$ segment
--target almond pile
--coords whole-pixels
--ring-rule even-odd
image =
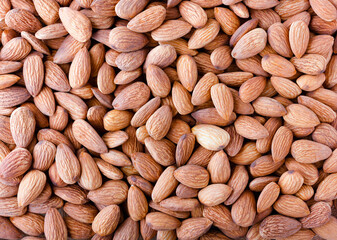
[[[258,240],[269,239],[305,240],[318,239],[337,240],[337,215],[333,214],[337,202],[337,41],[334,36],[337,29],[337,0],[169,0],[165,1],[135,0],[0,0],[0,239],[51,240],[82,239],[143,240],[220,240],[237,239]]]

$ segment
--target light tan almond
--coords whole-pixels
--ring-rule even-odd
[[[319,124],[319,120],[315,113],[308,108],[303,105],[299,104],[291,104],[286,108],[287,112],[287,114],[283,116],[284,120],[288,123],[296,127],[308,128],[317,126]]]
[[[306,51],[306,50],[308,46],[310,34],[309,29],[307,25],[304,21],[296,21],[291,24],[289,31],[289,40],[292,51],[294,54],[296,58],[301,58]]]
[[[234,48],[233,47],[232,54],[233,58],[238,59],[243,59],[251,57],[259,53],[260,52],[265,48],[267,40],[267,34],[263,29],[259,28],[252,30],[244,35],[237,43]]]
[[[45,217],[44,226],[44,231],[47,239],[55,239],[66,240],[67,238],[67,230],[66,225],[61,215],[56,208],[50,208],[47,212]]]
[[[58,173],[63,181],[68,184],[73,184],[79,179],[80,175],[80,164],[77,158],[71,149],[71,148],[64,144],[59,144],[61,145],[58,145],[56,154],[55,159],[57,170]]]
[[[272,141],[271,147],[271,151],[273,159],[275,162],[282,161],[288,154],[293,141],[293,134],[290,129],[284,126],[281,126],[275,133],[275,134]]]
[[[299,191],[303,184],[304,180],[303,176],[297,171],[290,170],[283,173],[280,178],[278,183],[281,189],[281,192],[284,194],[293,194]]]
[[[117,51],[122,52],[127,52],[136,51],[142,49],[148,42],[148,40],[146,36],[140,33],[137,33],[130,30],[126,27],[114,27],[109,34],[109,43],[112,48]]]
[[[149,32],[157,28],[162,24],[165,19],[166,15],[166,9],[162,6],[158,5],[150,8],[140,13],[133,18],[132,19],[127,25],[127,27],[131,30],[135,32],[142,33]]]
[[[266,210],[270,207],[272,206],[279,196],[280,192],[280,187],[275,182],[271,182],[265,186],[259,196],[257,202],[257,213],[261,213]]]
[[[59,9],[59,15],[62,22],[65,28],[71,36],[75,39],[80,42],[84,42],[88,41],[91,37],[92,32],[92,28],[91,21],[82,13],[78,11],[73,10],[70,8],[64,7]]]
[[[207,124],[200,124],[193,127],[192,130],[193,133],[196,137],[197,142],[206,149],[214,151],[218,151],[224,148],[228,145],[230,138],[229,134],[224,130],[216,126]]]
[[[211,87],[211,98],[214,105],[217,111],[222,118],[226,120],[229,120],[233,112],[234,108],[234,103],[232,94],[230,90],[225,84],[221,83],[217,84],[216,84]]]
[[[18,206],[20,207],[24,207],[28,205],[38,197],[43,190],[45,186],[46,182],[46,175],[42,172],[38,170],[32,170],[26,174],[22,180],[19,186],[18,193],[17,198],[18,196]]]
[[[35,127],[36,123],[35,118],[33,114],[28,108],[20,107],[13,111],[10,118],[10,127],[13,138],[15,142],[18,147],[27,147],[30,143],[32,141],[35,130]]]
[[[151,33],[152,38],[157,41],[169,41],[177,39],[189,33],[192,27],[190,24],[184,21],[180,20],[169,20],[165,22],[158,28]]]

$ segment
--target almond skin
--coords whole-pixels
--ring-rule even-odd
[[[139,188],[135,186],[131,186],[128,192],[128,200],[127,205],[128,203],[128,209],[130,216],[134,221],[138,221],[144,218],[145,218],[146,215],[148,211],[148,203],[144,194]]]
[[[183,1],[179,6],[179,10],[181,14],[185,21],[189,22],[194,28],[199,28],[204,27],[207,21],[207,17],[206,13],[203,8],[199,5],[193,2],[185,1]]]
[[[329,147],[323,144],[312,141],[306,140],[297,140],[292,144],[291,151],[292,156],[294,157],[296,161],[304,163],[313,163],[327,158],[331,155],[332,151]]]
[[[1,161],[0,168],[0,174],[1,178],[14,178],[19,176],[23,174],[28,170],[31,165],[32,159],[32,157],[29,151],[23,148],[16,148],[16,149],[12,151]]]
[[[123,89],[114,100],[112,104],[115,109],[120,110],[132,109],[140,107],[145,103],[147,102],[150,96],[150,90],[148,86],[141,82],[136,82]]]
[[[45,186],[46,182],[46,175],[42,172],[37,170],[33,170],[29,172],[28,172],[22,180],[19,186],[17,197],[18,197],[18,206],[26,206],[36,199],[41,193],[43,190]]]
[[[279,196],[280,191],[280,187],[274,182],[271,182],[265,186],[260,194],[258,199],[257,202],[257,213],[261,213],[266,210],[270,207],[272,206]]]
[[[172,112],[170,106],[164,105],[155,111],[147,121],[146,124],[146,129],[150,136],[156,140],[161,140],[168,132],[170,128],[172,120]]]
[[[209,181],[209,173],[202,167],[195,165],[188,165],[178,168],[174,173],[174,177],[181,183],[189,187],[196,188],[202,188],[207,186]]]
[[[22,108],[18,108],[11,114],[10,123],[11,131],[13,138],[15,142],[18,147],[27,147],[31,141],[32,140],[35,129],[36,122],[33,114],[28,108],[20,107]]]
[[[114,232],[118,224],[120,216],[120,208],[116,205],[111,205],[102,209],[96,216],[92,224],[92,227],[93,231],[101,236],[105,236],[109,235]]]
[[[82,145],[95,152],[100,153],[106,153],[108,150],[103,140],[102,139],[90,124],[80,118],[73,123],[73,131],[75,139],[81,143]]]
[[[259,232],[262,237],[267,238],[277,238],[279,237],[284,238],[292,235],[300,230],[301,226],[300,222],[292,218],[287,217],[280,215],[272,215],[270,216],[269,216],[263,220],[260,226]]]
[[[59,145],[58,145],[56,154],[55,159],[57,170],[58,173],[63,181],[68,184],[72,184],[76,182],[79,179],[80,175],[80,164],[77,158],[70,148],[66,145],[65,144],[61,144]]]
[[[278,183],[281,189],[281,192],[284,194],[293,194],[299,191],[302,186],[304,182],[304,178],[303,177],[300,173],[296,171],[291,170],[283,173],[280,178]]]
[[[219,114],[223,119],[228,120],[233,112],[234,108],[234,103],[232,94],[228,87],[224,84],[220,83],[216,84],[211,87],[211,98]]]
[[[54,208],[50,208],[47,212],[45,218],[44,225],[44,229],[46,237],[50,239],[61,239],[63,240],[67,239],[67,229],[64,221],[58,210]]]
[[[199,124],[192,128],[192,132],[196,137],[197,142],[204,147],[209,150],[216,151],[220,150],[224,148],[228,145],[230,138],[229,134],[224,130],[220,128],[213,125],[201,124]]]
[[[65,28],[71,36],[75,39],[80,42],[85,42],[90,39],[92,30],[92,26],[90,20],[82,13],[78,11],[72,10],[71,8],[63,7],[65,8],[60,8],[59,13],[60,18]],[[77,23],[76,25],[72,25],[73,19],[76,19]]]
[[[239,198],[237,200],[232,206],[231,212],[232,216],[234,222],[240,226],[244,227],[247,226],[251,226],[255,218],[256,212],[256,204],[254,196],[252,192],[248,190],[244,192],[243,192]]]
[[[212,184],[202,189],[198,194],[198,198],[201,203],[207,206],[214,206],[219,204],[227,200],[232,191],[232,189],[226,185],[224,184]]]
[[[176,218],[160,212],[153,212],[146,215],[146,222],[152,229],[157,230],[173,230],[181,226],[181,222]]]
[[[177,187],[178,183],[174,176],[174,172],[177,168],[173,166],[169,166],[171,167],[166,168],[163,172],[154,186],[151,196],[153,201],[155,202],[159,202],[161,201],[170,195],[174,190]]]
[[[169,20],[165,22],[158,28],[151,33],[152,38],[157,41],[169,41],[180,38],[190,32],[192,26],[188,23],[184,21],[180,20]]]
[[[209,230],[212,225],[212,221],[206,218],[200,217],[202,218],[191,218],[183,221],[181,225],[177,230],[177,236],[178,238],[183,240],[197,238],[201,236]]]
[[[265,47],[267,40],[267,36],[266,32],[262,29],[260,27],[249,32],[242,37],[237,43],[232,51],[232,57],[236,59],[243,59],[251,57],[257,54],[262,51]]]
[[[287,112],[287,114],[283,116],[284,120],[293,126],[307,128],[314,127],[319,124],[319,120],[315,114],[315,113],[311,111],[311,110],[304,106],[299,104],[291,104],[286,108]]]
[[[160,26],[163,22],[165,18],[166,14],[166,9],[162,6],[158,5],[160,6],[155,6],[148,9],[140,13],[133,18],[127,25],[128,29],[129,29],[135,32],[142,33],[149,32],[155,29]]]
[[[110,32],[109,37],[109,43],[112,48],[117,51],[122,52],[127,52],[136,51],[142,49],[148,42],[148,40],[146,36],[140,33],[137,33],[130,30],[126,27],[116,27]]]
[[[273,206],[276,211],[282,214],[287,216],[296,218],[303,217],[309,215],[310,211],[306,203],[302,200],[292,195],[281,195],[277,201],[275,202]]]
[[[319,227],[327,223],[328,222],[331,215],[331,208],[327,203],[323,202],[317,202],[310,207],[310,213],[309,215],[305,217],[300,219],[300,223],[301,222],[303,227],[306,228],[312,228]]]
[[[289,31],[289,40],[291,48],[296,58],[301,58],[306,51],[309,41],[309,34],[310,34],[308,26],[302,21],[296,21],[291,24]]]
[[[237,133],[242,136],[249,139],[259,139],[267,137],[269,134],[267,129],[255,119],[251,117],[245,116],[241,116],[235,121],[234,125]]]

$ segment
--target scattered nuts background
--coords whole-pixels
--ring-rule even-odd
[[[167,240],[285,239],[290,240],[337,239],[337,216],[334,212],[337,202],[337,46],[335,35],[337,28],[337,0],[176,0],[160,1],[138,0],[0,0],[0,239],[48,240],[79,239],[148,240],[152,239]]]

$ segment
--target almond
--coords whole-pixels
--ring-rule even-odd
[[[227,199],[230,195],[232,191],[232,189],[231,188],[224,184],[211,184],[199,191],[198,196],[199,201],[206,206],[215,206],[220,204],[227,200]]]
[[[148,40],[146,36],[140,33],[137,33],[130,30],[126,27],[114,27],[116,28],[112,29],[109,35],[109,43],[112,48],[117,51],[122,52],[127,52],[136,51],[142,49],[148,42]]]
[[[319,227],[313,228],[313,231],[318,235],[321,237],[328,239],[330,238],[333,239],[336,234],[336,228],[335,228],[337,224],[337,220],[335,217],[331,216],[328,222],[323,225]]]
[[[211,98],[214,105],[217,111],[222,118],[226,120],[229,120],[232,113],[233,113],[234,107],[234,103],[232,94],[228,87],[224,84],[222,83],[218,83],[220,84],[216,84],[211,87]]]
[[[252,30],[244,35],[237,43],[233,49],[232,52],[232,57],[236,59],[243,59],[251,57],[257,54],[263,50],[265,48],[267,40],[267,36],[266,32],[262,29],[261,28],[257,28],[257,29]]]
[[[92,224],[92,229],[93,231],[101,236],[105,236],[109,235],[113,233],[117,227],[119,221],[120,215],[120,208],[116,205],[109,205],[101,210],[96,216]]]
[[[206,149],[214,151],[218,151],[224,148],[228,145],[230,138],[229,134],[224,130],[220,128],[213,125],[203,124],[199,124],[192,128],[192,132],[196,137],[197,142]]]
[[[234,203],[240,196],[245,189],[248,183],[248,173],[245,167],[246,166],[238,165],[234,168],[232,175],[227,184],[227,185],[233,189],[232,193],[229,198],[225,201],[225,205],[230,205]]]
[[[265,186],[259,196],[257,202],[257,213],[262,213],[273,205],[279,196],[280,192],[280,188],[275,182],[271,182]]]
[[[258,97],[260,96],[260,95],[263,91],[266,85],[266,78],[261,76],[259,77],[255,77],[251,78],[243,83],[240,87],[239,92],[239,96],[241,100],[245,103],[248,103],[254,100]]]
[[[144,218],[145,218],[146,215],[148,211],[148,203],[144,194],[139,188],[135,186],[131,186],[128,192],[128,196],[127,201],[128,209],[130,216],[134,221],[138,221]]]
[[[220,30],[220,24],[215,20],[211,19],[209,19],[205,26],[194,31],[188,42],[188,47],[191,49],[198,49],[203,47],[215,39]]]
[[[173,230],[181,226],[181,222],[176,218],[163,213],[157,212],[151,212],[153,213],[148,213],[146,216],[146,224],[150,226],[149,227],[155,230]]]
[[[337,11],[335,7],[331,2],[322,0],[309,0],[310,4],[313,10],[318,16],[324,20],[328,21],[332,21],[336,19],[337,17]]]
[[[42,234],[44,231],[44,218],[43,216],[32,213],[26,213],[26,214],[22,216],[14,217],[10,218],[11,222],[19,229],[26,234],[33,236],[37,236]]]
[[[112,104],[115,109],[120,110],[132,109],[141,107],[143,104],[147,102],[150,96],[150,90],[148,86],[141,82],[135,82],[122,90],[118,96],[113,100]]]
[[[209,173],[202,167],[195,165],[187,165],[185,166],[179,167],[174,173],[174,177],[181,183],[189,187],[196,188],[203,188],[207,186],[209,181]]]
[[[335,197],[332,196],[336,194],[336,193],[335,189],[331,187],[334,183],[336,180],[337,175],[335,174],[331,174],[324,178],[322,182],[320,182],[317,189],[314,197],[316,201],[329,201]]]
[[[108,205],[119,204],[125,201],[127,197],[128,188],[127,184],[123,181],[119,180],[109,180],[104,183],[100,188],[93,190],[90,191],[87,196],[91,201],[97,204]]]
[[[243,192],[239,198],[237,200],[232,206],[231,212],[233,220],[235,223],[242,227],[251,226],[255,218],[256,212],[256,202],[253,194],[251,191],[247,190],[247,191]]]
[[[25,31],[30,33],[34,33],[43,27],[42,26],[42,25],[38,19],[30,12],[24,9],[13,9],[6,13],[5,21],[7,26],[19,32]]]
[[[294,54],[296,58],[301,58],[306,51],[306,50],[308,46],[310,33],[307,24],[303,21],[296,21],[291,24],[289,31],[289,40],[292,51]]]
[[[294,157],[296,161],[304,163],[314,163],[323,160],[327,158],[332,154],[332,150],[327,146],[323,144],[312,141],[306,140],[297,140],[292,144],[291,149],[291,153],[293,157]]]
[[[275,210],[281,214],[291,217],[298,218],[307,216],[310,212],[308,207],[306,203],[302,200],[301,199],[291,195],[281,195],[277,201],[275,202],[273,206]]]
[[[206,218],[201,217],[199,218],[192,218],[184,220],[181,225],[177,230],[177,237],[182,240],[192,239],[197,238],[201,236],[207,232],[211,227],[213,222]]]
[[[242,136],[249,139],[259,139],[267,137],[269,134],[267,129],[255,119],[251,117],[247,116],[241,116],[235,121],[234,125],[237,133]]]
[[[64,240],[67,239],[67,229],[64,221],[58,210],[54,208],[50,208],[47,212],[45,218],[44,224],[44,228],[45,236],[50,239],[60,239]]]
[[[196,82],[197,84],[198,75],[197,66],[195,61],[192,56],[186,55],[182,55],[178,58],[177,63],[177,72],[179,79],[184,87],[190,92],[194,89]]]
[[[288,155],[293,139],[293,135],[290,129],[284,126],[281,126],[276,132],[273,138],[271,147],[271,151],[273,159],[275,162],[282,161]]]
[[[239,19],[235,14],[235,13],[230,10],[226,8],[217,7],[215,8],[214,9],[214,15],[216,19],[220,24],[221,28],[225,33],[229,35],[233,35],[238,28],[240,27],[240,23]]]
[[[171,167],[166,168],[161,175],[157,181],[157,182],[154,187],[152,193],[152,200],[155,202],[159,202],[166,198],[167,197],[174,191],[178,184],[177,180],[174,177],[174,171],[177,169],[173,166],[169,166]]]
[[[33,114],[28,108],[20,107],[13,111],[10,118],[10,123],[11,131],[13,138],[15,142],[18,147],[27,147],[30,143],[32,141],[35,130],[35,127],[36,123],[35,118]]]
[[[149,32],[157,28],[162,24],[165,19],[166,13],[166,9],[163,7],[159,5],[160,6],[155,6],[148,9],[140,13],[133,18],[132,19],[127,25],[127,27],[131,30],[135,32],[142,33]]]
[[[164,199],[160,202],[160,206],[169,210],[174,211],[192,211],[197,207],[199,206],[199,202],[197,199],[191,198],[180,198],[176,196],[175,196]]]
[[[147,67],[146,76],[147,83],[151,90],[153,95],[156,97],[158,96],[163,98],[167,96],[170,92],[171,84],[170,80],[166,74],[163,70],[156,66],[151,64]]]
[[[316,75],[321,73],[325,71],[327,63],[325,58],[322,56],[318,54],[306,54],[300,58],[295,57],[291,59],[292,64],[296,67],[297,70],[303,73],[312,75]]]
[[[319,120],[314,112],[313,112],[308,108],[300,104],[292,104],[287,107],[286,106],[287,114],[283,116],[284,120],[288,123],[294,126],[299,127],[308,128],[317,126],[319,124]]]
[[[284,238],[290,236],[299,231],[301,227],[301,223],[294,219],[280,215],[271,215],[264,219],[261,224],[259,230],[260,235],[265,238]]]
[[[281,192],[284,194],[294,194],[298,192],[302,186],[304,181],[304,179],[302,175],[297,171],[290,170],[283,173],[280,178],[278,183],[281,189]]]
[[[61,145],[58,145],[56,154],[55,159],[57,170],[58,173],[63,181],[68,184],[73,184],[79,179],[80,175],[80,164],[77,158],[71,149],[71,148],[64,144],[59,144]]]
[[[72,10],[71,8],[65,7],[59,9],[59,15],[62,22],[65,28],[71,36],[75,39],[80,42],[85,42],[91,38],[92,28],[92,26],[90,20],[82,13],[78,11]],[[77,25],[73,24],[74,20],[75,18]]]
[[[267,72],[275,76],[284,77],[291,77],[295,75],[296,71],[295,67],[292,62],[291,62],[284,58],[278,55],[274,54],[268,54],[263,57],[261,62],[262,66],[263,69]]]
[[[160,176],[162,172],[162,167],[156,162],[154,160],[149,154],[141,153],[142,152],[137,152],[133,154],[132,155],[132,162],[134,166],[139,173],[143,177],[147,180],[153,182],[157,181]]]
[[[184,20],[188,22],[195,28],[200,28],[206,25],[207,21],[207,17],[206,13],[203,8],[199,5],[193,2],[188,1],[184,1],[179,5],[179,9],[180,13],[184,19]]]
[[[154,40],[159,41],[169,41],[177,39],[189,33],[192,27],[190,24],[184,21],[180,20],[169,20],[165,22],[160,26],[160,27],[153,31],[152,30],[151,36]]]
[[[273,24],[268,28],[268,41],[271,47],[279,54],[284,57],[292,57],[293,55],[290,44],[289,39],[289,31],[287,27],[283,24],[279,22],[277,22]]]
[[[306,228],[314,228],[319,227],[325,224],[329,221],[331,214],[331,208],[328,203],[322,202],[317,202],[310,207],[310,213],[309,215],[305,217],[300,219],[300,223],[301,222],[303,227]]]
[[[30,168],[32,160],[32,157],[29,151],[23,148],[17,148],[12,151],[1,161],[0,168],[0,174],[1,178],[14,178],[19,176],[23,174]]]

